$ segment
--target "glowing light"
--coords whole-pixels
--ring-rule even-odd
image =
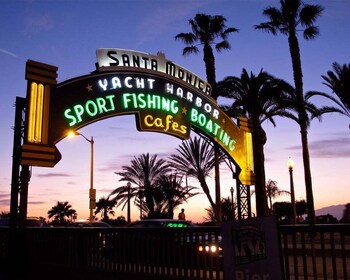
[[[290,156],[287,162],[287,165],[289,169],[293,169],[295,164],[291,157]]]
[[[42,134],[43,126],[42,128],[43,120],[44,95],[44,87],[42,84],[38,84],[34,82],[31,84],[30,101],[29,110],[28,135],[27,140],[31,143],[42,143]]]
[[[123,93],[123,107],[126,109],[145,109],[160,110],[166,112],[170,112],[175,115],[179,112],[178,100],[174,100],[158,95],[148,94],[148,95],[141,93],[137,94],[133,93]]]
[[[247,149],[246,149],[247,167],[248,167],[250,171],[251,169],[253,172],[254,168],[253,152],[252,145],[252,134],[249,132],[245,132],[245,140]]]
[[[84,105],[78,104],[74,105],[73,108],[69,108],[64,111],[64,116],[68,119],[70,120],[69,125],[70,126],[72,126],[83,121],[84,116],[85,112],[88,116],[93,117],[97,115],[103,114],[115,110],[114,100],[115,96],[113,95],[108,95],[104,97],[99,97],[93,100],[87,100],[85,104]]]
[[[211,245],[210,247],[210,251],[213,253],[215,253],[217,250],[217,246],[215,245]]]

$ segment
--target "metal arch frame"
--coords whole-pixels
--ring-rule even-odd
[[[230,169],[233,175],[233,179],[237,180],[236,181],[237,209],[237,219],[239,220],[252,217],[251,206],[251,204],[250,185],[244,185],[240,182],[239,177],[240,167],[233,161],[232,160],[225,157],[225,162]],[[236,169],[237,170],[234,170],[232,164],[233,164]]]
[[[10,228],[14,229],[18,227],[22,228],[25,227],[27,212],[28,189],[28,185],[30,178],[30,169],[28,165],[21,165],[20,161],[21,157],[21,147],[23,143],[24,139],[25,129],[25,117],[27,105],[27,99],[25,98],[17,97],[15,105],[16,109],[15,116],[14,135],[13,146],[13,162],[12,167],[11,190],[10,215]]]

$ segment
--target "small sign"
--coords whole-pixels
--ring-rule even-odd
[[[282,262],[280,248],[280,242],[277,225],[275,217],[272,216],[268,217],[263,217],[234,221],[224,222],[222,226],[223,249],[224,267],[224,280],[261,280],[284,279],[282,271]]]

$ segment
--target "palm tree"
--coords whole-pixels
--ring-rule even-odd
[[[218,96],[217,93],[214,89],[216,84],[215,57],[214,57],[212,45],[215,45],[217,52],[230,49],[230,45],[227,39],[230,33],[238,32],[238,29],[231,27],[227,29],[225,24],[226,20],[223,16],[217,15],[213,16],[204,14],[196,14],[194,18],[189,20],[189,24],[191,25],[192,32],[186,33],[180,33],[175,36],[175,39],[183,41],[188,46],[183,49],[183,55],[185,56],[193,53],[197,54],[199,51],[198,46],[202,44],[204,57],[203,58],[205,64],[207,80],[209,84],[213,87],[212,97],[216,100]]]
[[[235,218],[233,215],[235,211],[234,211],[237,206],[238,205],[232,204],[231,198],[222,198],[221,201],[221,208],[222,218],[220,218],[224,221],[228,221],[231,220]],[[216,217],[214,209],[212,207],[206,208],[205,208],[207,216],[203,217],[205,221],[210,223],[211,224],[216,224]]]
[[[48,217],[49,219],[53,217],[55,221],[56,221],[61,225],[65,225],[67,222],[66,218],[72,218],[72,216],[76,214],[76,210],[72,209],[72,205],[70,205],[67,201],[65,202],[61,202],[57,201],[57,204],[51,208],[52,209],[48,211]]]
[[[267,181],[266,188],[266,193],[269,201],[270,209],[271,210],[273,209],[272,200],[278,196],[285,194],[289,194],[290,196],[290,191],[280,190],[277,185],[277,181],[274,181],[270,179]]]
[[[286,82],[275,77],[262,70],[256,75],[249,73],[243,68],[242,72],[240,77],[227,77],[222,81],[218,83],[218,88],[223,96],[234,99],[232,105],[228,106],[221,106],[224,111],[231,117],[235,117],[244,116],[251,120],[253,127],[253,144],[254,170],[256,178],[255,188],[256,196],[256,204],[257,216],[264,216],[268,214],[267,207],[267,201],[265,189],[265,165],[264,146],[267,141],[266,133],[262,126],[262,122],[269,121],[275,126],[274,116],[293,117],[287,108],[292,107],[290,99],[294,91],[293,87]]]
[[[110,199],[117,201],[118,201],[117,206],[118,207],[123,204],[122,209],[123,211],[126,205],[127,207],[127,222],[130,223],[131,221],[131,215],[130,204],[132,199],[134,199],[139,196],[140,189],[139,186],[132,186],[130,182],[129,182],[124,186],[119,187],[111,192],[108,197],[111,197],[115,195],[115,197]]]
[[[145,203],[151,214],[154,212],[154,208],[153,191],[159,178],[163,175],[168,174],[171,170],[168,163],[163,159],[158,159],[156,155],[150,156],[148,152],[147,154],[143,154],[138,157],[134,157],[131,161],[131,166],[122,166],[123,171],[114,173],[121,176],[121,179],[118,181],[124,181],[132,183],[138,186],[140,192],[145,199]],[[142,207],[142,203],[140,203],[140,207]]]
[[[206,178],[210,176],[210,171],[214,168],[215,164],[215,154],[214,149],[208,142],[201,139],[202,138],[195,137],[194,139],[190,138],[189,140],[183,141],[181,145],[176,149],[179,154],[172,154],[170,157],[170,162],[173,167],[179,172],[185,176],[193,177],[197,179],[201,186],[209,201],[212,208],[215,209],[215,204],[211,196],[208,185],[207,186]],[[219,161],[222,161],[224,155],[220,154]]]
[[[350,64],[343,64],[342,67],[339,63],[335,62],[333,64],[333,71],[328,71],[327,75],[322,75],[322,77],[325,81],[324,84],[330,88],[338,97],[344,106],[345,115],[350,116]]]
[[[182,176],[178,176],[177,174],[171,174],[166,176],[164,175],[160,177],[157,183],[160,192],[159,206],[158,208],[164,210],[161,212],[165,212],[169,218],[174,218],[174,210],[183,203],[188,201],[188,199],[194,196],[199,194],[199,192],[191,192],[197,189],[197,187],[189,186],[182,186]]]
[[[238,29],[231,27],[227,29],[225,24],[226,20],[223,16],[217,15],[213,16],[199,13],[194,18],[189,20],[192,32],[184,33],[180,33],[175,36],[175,40],[180,40],[184,42],[186,46],[183,50],[183,55],[185,56],[190,54],[199,52],[198,46],[203,45],[203,58],[205,65],[207,81],[213,88],[212,97],[216,100],[218,96],[216,89],[216,80],[215,59],[212,46],[213,44],[218,52],[230,49],[230,45],[227,39],[229,34],[236,32],[238,32]],[[220,184],[219,161],[219,147],[214,140],[215,156],[215,180],[216,204],[220,204],[221,195],[220,194]],[[221,207],[217,207],[218,224],[220,223],[221,215]]]
[[[317,18],[321,16],[323,9],[320,5],[310,5],[302,3],[301,0],[280,0],[280,9],[272,7],[268,7],[262,13],[270,20],[255,26],[255,29],[259,29],[264,30],[276,36],[278,32],[288,37],[289,50],[291,57],[296,96],[298,104],[297,112],[298,114],[298,123],[300,127],[303,156],[304,173],[308,208],[308,216],[311,224],[315,223],[315,213],[312,186],[312,182],[307,134],[309,125],[309,118],[305,109],[304,104],[305,103],[303,89],[303,77],[299,44],[297,33],[299,31],[303,31],[303,36],[305,40],[314,39],[319,33],[319,29],[314,24]]]
[[[330,88],[337,97],[337,99],[325,93],[318,92],[313,94],[323,96],[331,100],[339,106],[338,108],[335,108],[327,106],[324,107],[325,112],[337,112],[346,116],[350,118],[350,64],[343,64],[342,67],[339,63],[335,62],[333,64],[333,71],[328,71],[326,75],[321,76],[325,81],[323,84]],[[349,126],[350,129],[350,123]]]
[[[95,215],[96,215],[101,212],[101,216],[103,221],[108,221],[109,219],[108,215],[111,214],[113,217],[115,213],[113,209],[115,207],[116,201],[114,200],[110,200],[109,197],[105,198],[106,197],[101,197],[96,203]]]

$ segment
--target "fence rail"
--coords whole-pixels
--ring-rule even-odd
[[[116,275],[121,279],[208,279],[212,280],[223,279],[223,259],[220,253],[211,254],[198,251],[198,244],[208,245],[212,243],[220,243],[221,235],[219,227],[196,227],[179,229],[173,228],[160,229],[110,228],[29,228],[19,232],[12,232],[7,228],[0,228],[0,279],[4,270],[9,276],[24,272],[25,276],[32,275],[37,279],[47,279],[48,275],[53,279],[96,279],[96,275],[103,275],[104,280],[111,279]],[[322,225],[310,226],[306,225],[288,226],[280,226],[282,260],[286,280],[309,279],[350,279],[350,225],[338,225]]]
[[[280,226],[282,239],[281,242],[286,279],[312,279],[316,280],[323,279],[350,279],[350,225],[335,225],[324,225],[306,226],[302,225],[290,226]]]

